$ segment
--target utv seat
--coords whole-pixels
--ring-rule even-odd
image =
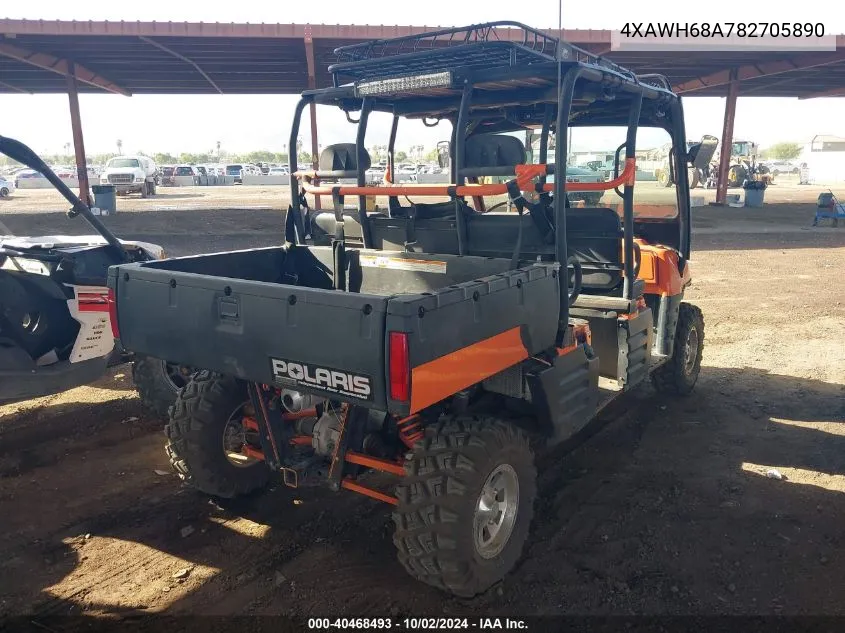
[[[410,242],[416,243],[418,250],[432,253],[457,254],[456,211],[460,211],[469,220],[479,214],[462,200],[434,203],[412,202],[407,206],[400,205],[398,196],[388,196],[388,214],[378,213],[368,214],[373,248],[402,249]],[[517,137],[495,134],[482,134],[467,138],[465,143],[463,176],[470,178],[482,176],[513,176],[516,165],[524,163],[526,156],[524,145]],[[320,156],[320,170],[333,173],[338,177],[348,178],[357,176],[354,144],[340,144],[327,147]],[[317,241],[329,240],[334,233],[335,217],[333,213],[319,213],[313,219]],[[361,240],[360,215],[358,211],[344,210],[345,234],[354,240]]]
[[[403,250],[408,242],[414,242],[414,249],[425,253],[458,254],[456,207],[465,215],[467,254],[508,259],[512,257],[521,223],[522,231],[521,260],[551,259],[555,251],[554,245],[546,242],[529,215],[476,213],[462,200],[431,204],[413,203],[408,207],[399,206],[397,197],[390,197],[389,214],[379,213],[368,214],[373,249]],[[606,208],[570,208],[566,205],[568,254],[577,258],[583,269],[582,294],[620,298],[623,287],[622,243],[623,231],[620,217],[614,210]],[[475,177],[486,175],[513,176],[516,165],[525,163],[525,148],[517,137],[495,134],[485,134],[468,138],[465,147],[465,166],[462,176]],[[363,241],[358,210],[344,211],[346,237],[353,241]],[[312,221],[327,241],[334,234],[336,221],[333,213],[320,213]],[[353,154],[354,145],[346,144],[344,154]],[[600,304],[600,300],[584,299],[581,303]],[[345,167],[355,166],[347,160]]]

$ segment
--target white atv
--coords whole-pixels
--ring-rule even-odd
[[[105,373],[108,367],[127,362],[133,362],[132,375],[144,404],[158,415],[165,417],[179,390],[187,381],[193,371],[161,360],[134,356],[116,346],[112,330],[111,302],[106,284],[108,267],[114,264],[164,258],[163,248],[152,244],[118,240],[89,209],[29,148],[15,140],[0,136],[0,152],[42,173],[72,205],[70,216],[82,215],[99,235],[26,237],[0,235],[0,403],[48,395],[95,381]]]

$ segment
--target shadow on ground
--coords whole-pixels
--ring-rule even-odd
[[[784,613],[842,614],[845,562],[838,520],[845,508],[842,479],[845,472],[845,386],[751,370],[707,367],[693,396],[683,399],[662,397],[647,386],[625,397],[601,415],[589,439],[567,452],[557,451],[543,456],[537,517],[524,560],[499,586],[472,600],[455,599],[411,580],[396,562],[391,541],[392,525],[387,508],[364,498],[317,489],[292,490],[278,486],[260,495],[218,505],[168,479],[153,490],[145,477],[123,481],[119,497],[111,495],[63,525],[45,530],[17,551],[11,565],[31,569],[29,574],[0,574],[0,592],[37,617],[85,611],[225,614],[362,615],[478,614],[493,615],[574,613],[611,614],[761,614]],[[97,556],[106,570],[78,581],[79,589],[66,595],[84,559]],[[179,565],[196,569],[183,585],[170,577]],[[766,478],[771,467],[788,476],[784,481]],[[3,498],[1,512],[14,512],[14,501]],[[179,596],[162,603],[163,585]],[[161,443],[157,435],[144,439],[145,446]],[[62,596],[48,588],[63,580]],[[91,533],[92,540],[67,538]]]

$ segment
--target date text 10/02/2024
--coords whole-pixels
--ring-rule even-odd
[[[310,618],[308,622],[308,630],[356,630],[388,630],[392,629],[405,630],[528,630],[528,625],[524,620],[507,618],[406,618],[399,619],[385,618]]]

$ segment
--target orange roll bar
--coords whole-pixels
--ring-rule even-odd
[[[347,452],[344,458],[347,463],[358,465],[400,476],[405,476],[405,472],[404,468],[399,462],[391,461],[350,451]]]
[[[341,487],[348,490],[359,493],[377,500],[393,505],[398,505],[398,499],[380,492],[356,483],[349,478],[342,480]]]
[[[449,190],[454,189],[456,196],[463,197],[493,196],[507,194],[507,184],[500,184],[436,185],[420,185],[348,186],[340,185],[339,195],[362,196],[434,196],[441,197],[450,195]],[[628,185],[633,185],[635,180],[636,163],[635,158],[627,158],[623,170],[618,177],[606,182],[586,183],[567,183],[567,191],[604,191]],[[515,166],[516,179],[521,191],[535,191],[532,185],[534,178],[547,174],[547,165],[537,164]],[[332,195],[335,186],[315,186],[311,181],[318,176],[313,170],[293,173],[301,182],[304,192],[314,195]],[[546,183],[543,187],[543,191],[550,192],[554,190],[554,183]]]

